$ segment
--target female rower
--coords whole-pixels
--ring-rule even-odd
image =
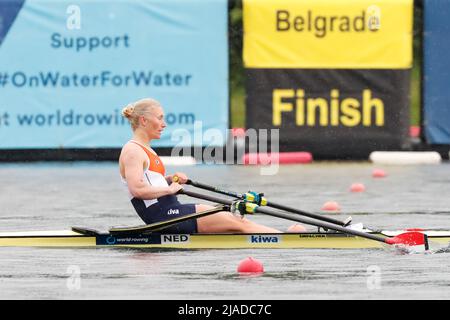
[[[120,173],[123,183],[127,186],[130,200],[140,218],[147,224],[162,221],[196,212],[205,211],[214,207],[203,204],[182,204],[177,200],[176,193],[183,187],[180,185],[186,183],[188,178],[185,174],[178,172],[172,175],[166,175],[164,165],[156,153],[150,147],[151,140],[160,138],[166,124],[164,120],[164,112],[159,102],[152,99],[142,99],[122,109],[122,115],[128,119],[133,131],[133,138],[123,146],[119,160]],[[234,216],[232,213],[223,211],[196,219],[192,219],[179,223],[163,230],[169,233],[216,233],[227,232],[250,233],[279,233],[280,231],[272,228],[257,224],[247,219]],[[178,176],[180,184],[171,180],[174,175]]]

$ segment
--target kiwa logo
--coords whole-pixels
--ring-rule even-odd
[[[251,235],[249,239],[251,243],[280,243],[281,241],[280,237],[271,235],[270,236],[260,235]]]
[[[2,44],[9,31],[15,20],[23,5],[26,0],[19,0],[15,1],[0,1],[0,45]]]

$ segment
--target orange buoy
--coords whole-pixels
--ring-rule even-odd
[[[258,260],[251,257],[249,257],[239,262],[237,270],[240,273],[263,273],[264,271],[263,264]]]
[[[363,192],[365,191],[365,187],[364,184],[360,183],[353,183],[350,188],[350,191],[353,192]]]
[[[296,223],[298,224],[291,225],[287,230],[287,232],[294,233],[306,232],[307,230],[303,225]]]
[[[374,169],[372,173],[372,176],[375,178],[379,178],[386,177],[386,172],[382,169]]]
[[[338,203],[334,201],[328,201],[327,203],[326,201],[322,207],[322,210],[329,211],[339,211],[340,209],[340,207]]]

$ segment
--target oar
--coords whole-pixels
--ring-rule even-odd
[[[230,210],[229,206],[225,205],[220,205],[211,209],[182,216],[167,220],[145,225],[130,227],[113,227],[108,230],[112,235],[131,234],[143,234],[156,231],[160,231],[173,225],[187,220],[194,219],[202,217],[216,213],[222,211],[228,211]]]
[[[351,222],[353,218],[349,217],[344,221],[339,220],[329,217],[319,215],[283,205],[271,202],[255,193],[250,193],[242,194],[231,191],[223,190],[219,188],[213,186],[198,182],[188,179],[186,183],[195,187],[218,193],[229,196],[248,201],[257,203],[258,205],[262,205],[278,209],[300,215],[305,216],[319,220],[328,222],[336,225],[343,226],[348,226]],[[178,177],[174,175],[173,179],[174,183],[178,181]],[[248,199],[250,196],[255,200]]]
[[[428,250],[428,240],[425,234],[418,232],[407,232],[394,237],[381,237],[376,235],[355,230],[339,226],[338,225],[326,222],[320,222],[316,220],[298,216],[294,216],[287,214],[274,211],[268,208],[260,207],[255,204],[244,202],[244,204],[248,213],[256,212],[279,218],[295,221],[306,224],[333,230],[340,232],[365,238],[392,245],[401,244],[411,246],[416,246],[421,245],[425,246],[425,250]],[[234,201],[189,191],[183,189],[178,192],[178,194],[183,194],[188,196],[213,202],[228,205],[232,207],[235,203]]]

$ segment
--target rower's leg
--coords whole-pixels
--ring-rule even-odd
[[[282,233],[279,230],[261,225],[253,222],[245,218],[235,216],[229,212],[222,211],[214,214],[197,219],[197,227],[199,233],[215,233],[226,232],[249,233]],[[201,205],[196,205],[196,212],[204,211],[213,208],[212,206],[199,204]]]

